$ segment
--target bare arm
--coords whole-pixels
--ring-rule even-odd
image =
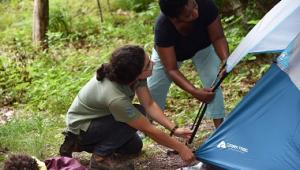
[[[224,62],[227,58],[229,56],[229,52],[228,43],[224,34],[220,19],[218,16],[208,27],[208,31],[210,39],[215,49],[217,54],[222,62]]]
[[[147,135],[152,139],[158,143],[165,146],[173,149],[177,151],[180,155],[182,159],[183,160],[188,163],[190,163],[194,160],[194,156],[191,150],[186,146],[182,143],[178,142],[175,138],[172,138],[151,124],[144,116],[140,116],[140,117],[129,122],[128,123],[130,126],[143,132]]]
[[[160,59],[166,71],[169,76],[174,82],[178,86],[185,91],[189,93],[196,98],[201,101],[208,103],[213,99],[214,95],[214,93],[212,93],[210,89],[199,89],[195,87],[192,83],[190,83],[180,71],[177,66],[176,56],[174,47],[157,47],[156,49],[160,57]]]
[[[153,100],[147,87],[146,86],[144,87],[139,87],[136,91],[137,96],[140,102],[143,106],[148,114],[157,122],[163,126],[167,129],[171,131],[176,125],[171,121],[165,115],[158,105]],[[190,137],[192,132],[190,129],[186,128],[179,128],[175,130],[174,135],[181,137],[188,138]]]
[[[195,89],[194,85],[189,82],[180,71],[177,66],[176,56],[174,47],[167,47],[165,48],[161,47],[157,47],[157,51],[160,57],[161,61],[165,68],[168,74],[175,83],[181,88],[186,91],[190,93],[195,90]]]

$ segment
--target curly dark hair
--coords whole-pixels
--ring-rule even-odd
[[[173,18],[177,18],[181,14],[183,10],[185,5],[187,5],[188,1],[189,0],[159,0],[159,5],[162,13],[168,17]]]
[[[21,154],[19,155],[11,155],[4,163],[4,170],[39,170],[38,164],[37,163],[35,159],[30,156]]]
[[[96,76],[98,81],[102,81],[105,77],[111,80],[120,84],[124,84],[126,85],[134,81],[142,71],[142,70],[144,66],[145,57],[145,53],[144,49],[139,46],[135,45],[126,45],[124,46],[119,48],[114,51],[111,56],[110,61],[109,63],[103,64],[102,64],[100,68],[97,69],[97,76]]]

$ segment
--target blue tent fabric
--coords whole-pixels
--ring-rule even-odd
[[[264,76],[257,83],[229,115],[229,116],[224,122],[200,148],[196,152],[196,156],[198,160],[226,169],[232,169],[279,170],[300,169],[300,19],[300,0],[281,0],[273,9],[266,14],[263,18],[247,35],[229,57],[227,61],[226,70],[228,74],[234,67],[246,54],[254,52],[283,51],[277,59],[277,64],[273,64]]]
[[[291,78],[274,63],[269,70],[232,112],[228,118],[202,146],[197,150],[196,155],[197,159],[227,169],[286,169],[300,169],[300,91],[290,79]]]
[[[298,88],[300,91],[300,58],[300,32],[297,36],[282,53],[278,58],[277,61],[280,68],[288,74],[290,78]]]

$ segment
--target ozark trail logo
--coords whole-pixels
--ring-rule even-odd
[[[228,149],[239,152],[244,153],[248,153],[248,148],[247,148],[233,144],[226,142],[223,140],[217,145],[217,148],[222,149]]]
[[[219,148],[226,149],[226,145],[225,141],[221,141],[217,146],[217,148]]]

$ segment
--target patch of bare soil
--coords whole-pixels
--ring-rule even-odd
[[[184,167],[187,165],[183,162],[178,154],[171,153],[169,152],[170,150],[164,147],[157,144],[154,144],[151,148],[151,146],[147,148],[141,157],[135,159],[134,161],[135,169],[138,170],[173,170]],[[209,137],[209,136],[214,129],[213,121],[209,120],[205,120],[207,119],[203,120],[198,130],[198,134],[195,138],[191,146],[189,147],[195,150]],[[149,150],[155,151],[155,152],[147,154],[148,149]]]
[[[168,170],[177,169],[185,166],[185,163],[183,162],[178,154],[173,154],[169,155],[163,152],[158,152],[154,155],[151,155],[146,157],[142,159],[138,159],[134,160],[135,169],[138,170]]]
[[[160,149],[154,153],[150,153],[150,154],[144,151],[143,152],[139,157],[136,157],[132,159],[125,159],[133,162],[135,169],[136,170],[174,170],[185,166],[187,165],[183,162],[178,154],[168,154],[164,151],[168,151],[166,150],[162,150]],[[81,164],[87,167],[89,166],[89,162],[91,155],[92,154],[80,152],[82,153],[79,153],[73,154],[73,157],[78,160],[79,160]]]
[[[3,125],[7,122],[11,120],[14,114],[14,109],[10,107],[3,107],[1,108],[0,109],[0,125]]]

